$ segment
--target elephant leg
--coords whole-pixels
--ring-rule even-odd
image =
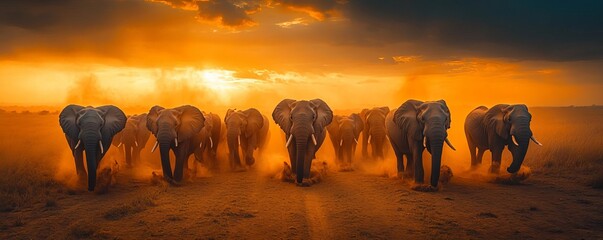
[[[309,179],[310,177],[311,166],[314,156],[314,154],[310,151],[308,151],[306,155],[306,159],[304,163],[304,174],[303,178],[305,179]]]
[[[475,145],[471,143],[469,143],[469,148],[471,156],[471,164],[472,168],[474,168],[479,164],[477,160],[477,156],[476,151],[477,149]]]
[[[402,154],[396,154],[397,164],[397,174],[400,179],[401,177],[402,179],[405,168],[404,170],[404,160],[403,162],[404,155]]]
[[[133,164],[137,164],[140,163],[140,154],[142,149],[138,148],[134,148],[133,151],[132,155],[133,153],[132,160]]]
[[[404,171],[404,164],[403,160],[404,154],[400,151],[395,143],[392,143],[392,146],[394,150],[395,156],[396,154],[397,164],[397,169],[398,175],[400,178],[400,176]]]
[[[493,173],[499,173],[500,169],[501,162],[503,149],[491,149],[492,153],[492,164],[490,168],[490,172]]]
[[[486,151],[482,149],[478,149],[477,158],[477,163],[480,164],[482,163],[483,156],[485,152]]]
[[[410,154],[405,154],[406,159],[407,161],[405,170],[404,175],[404,177],[409,178],[413,178],[414,176],[415,170],[414,157],[411,152]]]
[[[415,147],[415,149],[412,154],[414,161],[413,159],[414,167],[414,174],[415,182],[418,183],[424,183],[424,172],[422,160],[422,154],[418,147]],[[423,144],[421,143],[415,143],[418,144]]]
[[[368,157],[368,139],[369,135],[367,131],[365,131],[364,133],[363,131],[362,148],[362,154],[363,158],[367,159]]]
[[[78,150],[76,149],[73,153],[75,162],[77,175],[81,177],[87,177],[87,175],[86,171],[84,167],[83,152],[83,150]]]
[[[293,173],[295,174],[297,171],[296,172],[297,167],[296,148],[295,144],[291,144],[288,148],[289,155],[290,161],[290,166]]]
[[[188,160],[181,154],[177,154],[175,163],[174,174],[174,180],[178,182],[182,181],[184,168],[185,162]]]

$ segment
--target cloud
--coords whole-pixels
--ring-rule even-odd
[[[149,1],[162,3],[177,8],[188,10],[194,10],[198,12],[197,16],[201,21],[218,22],[222,26],[234,28],[254,26],[258,23],[250,17],[260,11],[264,7],[272,8],[279,7],[285,8],[306,13],[317,20],[324,20],[336,15],[336,6],[345,3],[341,0],[281,0],[151,0]],[[280,25],[282,27],[287,27],[293,24],[304,24],[297,19],[290,22],[285,22]],[[297,20],[297,23],[292,23]]]
[[[430,52],[431,57],[445,55],[469,55],[487,57],[502,57],[520,59],[542,59],[560,61],[603,59],[603,14],[603,1],[582,1],[578,4],[570,1],[415,1],[385,0],[380,1],[366,0],[351,0],[340,6],[344,16],[351,21],[353,28],[348,30],[356,33],[355,44],[389,44],[404,43],[421,47],[423,52]]]
[[[306,25],[308,25],[307,21],[306,21],[302,18],[296,18],[290,21],[287,21],[274,24],[282,28],[291,28],[296,25],[308,26]]]
[[[306,13],[312,17],[318,20],[324,20],[331,17],[335,15],[338,6],[346,3],[346,1],[340,0],[276,0],[273,2],[277,5],[281,5],[294,10],[301,11]]]

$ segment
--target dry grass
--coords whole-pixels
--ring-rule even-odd
[[[164,190],[152,190],[141,196],[139,196],[133,200],[127,203],[120,205],[105,212],[104,218],[108,220],[118,220],[131,215],[144,211],[149,208],[157,205],[155,201],[156,201],[160,193],[165,190],[163,187]]]
[[[61,149],[57,141],[61,135],[57,115],[18,114],[4,113],[0,118],[0,211],[8,211],[29,205],[35,202],[42,202],[48,197],[51,189],[56,187],[57,183],[53,178],[57,165],[57,161],[61,155]],[[50,122],[54,123],[54,127],[50,127]]]
[[[57,112],[25,113],[0,112],[0,211],[9,211],[29,206],[35,203],[51,206],[58,205],[53,195],[63,190],[63,181],[57,180],[57,172],[68,170],[68,174],[75,175],[73,162],[58,122]],[[532,144],[525,161],[525,165],[531,167],[535,172],[572,179],[596,188],[603,188],[603,123],[603,107],[565,107],[563,108],[531,108],[533,118],[532,129],[536,137],[545,145],[541,147]],[[504,158],[510,158],[510,154],[506,153]],[[67,193],[74,192],[68,188]],[[463,166],[469,163],[462,161]],[[142,201],[141,205],[148,205]]]
[[[603,107],[564,107],[562,108],[532,108],[531,111],[533,116],[532,129],[535,135],[544,146],[540,147],[534,144],[530,148],[524,164],[542,172],[570,178],[585,179],[603,179],[603,123]]]

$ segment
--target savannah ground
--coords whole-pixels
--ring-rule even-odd
[[[99,195],[82,190],[77,184],[73,162],[58,123],[58,115],[51,113],[0,113],[0,239],[25,238],[88,238],[131,239],[135,238],[266,239],[345,239],[359,238],[394,239],[603,239],[603,148],[603,107],[575,107],[571,108],[530,108],[533,115],[532,129],[544,147],[531,145],[524,164],[532,169],[532,175],[519,185],[505,185],[490,183],[486,170],[490,162],[489,152],[484,156],[484,168],[469,172],[469,157],[462,129],[462,122],[468,110],[457,113],[449,136],[459,151],[444,151],[444,164],[451,166],[455,177],[439,191],[427,193],[410,190],[411,183],[396,179],[392,154],[384,162],[364,161],[352,172],[339,172],[331,159],[331,143],[326,141],[317,157],[328,162],[330,169],[323,181],[308,188],[301,188],[274,178],[286,158],[282,150],[284,143],[278,129],[272,124],[272,145],[251,171],[234,173],[223,170],[214,174],[204,171],[178,188],[151,180],[151,172],[159,170],[158,156],[149,153],[149,145],[144,151],[145,164],[134,169],[120,168],[115,185],[105,194]],[[503,167],[509,164],[509,152],[504,152]],[[103,163],[112,162],[111,151]],[[148,144],[155,142],[152,136]]]

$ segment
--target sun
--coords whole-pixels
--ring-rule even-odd
[[[200,70],[200,74],[202,81],[203,85],[213,90],[221,92],[227,92],[236,88],[235,81],[236,83],[236,79],[234,76],[234,71],[225,70],[217,69],[206,69]]]

